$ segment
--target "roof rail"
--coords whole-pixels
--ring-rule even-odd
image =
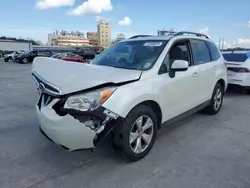
[[[200,37],[204,37],[208,39],[210,38],[207,36],[207,35],[199,33],[184,31],[180,31],[182,32],[178,32],[174,34],[174,36],[178,36],[182,35],[187,34],[195,35]]]
[[[151,35],[136,35],[129,38],[130,39],[131,39],[143,37],[151,37]]]

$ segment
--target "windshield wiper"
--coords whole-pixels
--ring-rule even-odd
[[[133,70],[141,70],[139,69],[129,67],[115,66],[111,66],[111,67],[116,68],[126,69]]]

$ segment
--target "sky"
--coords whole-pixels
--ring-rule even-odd
[[[53,32],[53,29],[78,30],[83,32],[92,31],[96,31],[98,22],[102,19],[112,24],[112,38],[116,38],[117,33],[123,32],[128,37],[138,34],[147,34],[156,35],[158,29],[168,29],[172,28],[176,31],[187,31],[200,32],[209,35],[214,42],[218,42],[220,37],[225,39],[224,48],[237,46],[244,47],[250,47],[250,0],[242,0],[238,1],[234,0],[169,0],[1,0],[0,23],[0,36],[31,38],[45,42],[47,41],[48,33]]]

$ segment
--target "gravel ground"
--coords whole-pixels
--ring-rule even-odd
[[[148,156],[142,160],[135,163],[129,163],[112,149],[109,139],[93,152],[89,151],[67,152],[44,138],[38,130],[38,123],[35,111],[35,105],[37,98],[35,86],[30,75],[31,64],[23,65],[0,61],[0,178],[0,188],[7,188],[81,188],[133,188],[161,188],[165,187],[180,188],[250,188],[250,126],[249,122],[250,112],[250,96],[234,91],[227,93],[221,112],[215,116],[209,116],[197,114],[179,123],[163,128],[159,133],[154,147]]]

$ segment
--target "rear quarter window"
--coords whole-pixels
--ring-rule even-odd
[[[219,51],[215,44],[214,44],[211,42],[207,42],[208,48],[209,48],[212,60],[213,61],[215,61],[219,59],[220,57],[221,56]]]
[[[226,61],[233,62],[245,62],[248,58],[247,53],[224,53],[223,56]]]

